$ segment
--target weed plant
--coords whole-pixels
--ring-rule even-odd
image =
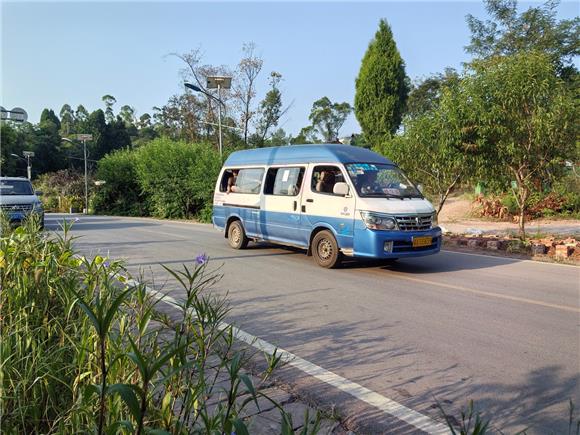
[[[64,223],[61,233],[44,234],[34,220],[14,229],[2,218],[0,244],[0,425],[4,434],[61,433],[133,434],[248,433],[248,404],[273,403],[281,412],[281,433],[293,433],[292,420],[277,403],[265,396],[243,368],[251,354],[235,345],[234,329],[223,322],[229,310],[227,301],[212,294],[211,288],[221,278],[217,272],[209,270],[206,256],[200,256],[190,265],[178,270],[167,269],[183,289],[186,297],[166,315],[161,304],[144,285],[127,278],[128,273],[120,262],[97,256],[91,259],[76,254],[70,232],[70,224]],[[305,420],[301,434],[316,433],[321,419],[317,417]],[[262,381],[274,370],[281,358],[267,357],[268,368]]]

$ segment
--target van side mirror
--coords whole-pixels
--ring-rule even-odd
[[[335,195],[346,196],[349,194],[349,188],[347,183],[343,182],[337,182],[334,186],[333,188],[333,192]]]
[[[417,184],[417,189],[418,187],[419,192],[423,194],[424,188],[423,184]]]
[[[39,190],[37,190],[34,192],[36,196],[42,196],[43,194],[43,192]]]

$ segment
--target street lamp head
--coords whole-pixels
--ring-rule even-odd
[[[13,153],[9,154],[13,157],[20,158],[20,156],[16,154]]]
[[[203,90],[197,86],[194,85],[189,83],[184,83],[184,85],[185,87],[190,89],[196,92],[202,92],[203,94]]]

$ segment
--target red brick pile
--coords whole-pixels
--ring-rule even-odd
[[[503,252],[507,254],[516,254],[534,257],[546,257],[561,260],[565,260],[580,261],[580,240],[571,237],[563,239],[563,238],[552,237],[539,239],[534,239],[524,242],[516,238],[506,236],[502,237],[492,235],[480,236],[449,235],[445,237],[445,245],[490,251]]]

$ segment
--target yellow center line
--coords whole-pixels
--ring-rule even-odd
[[[412,277],[400,272],[390,271],[380,271],[408,281],[431,285],[438,287],[445,288],[478,295],[518,302],[539,306],[556,309],[569,312],[580,313],[580,308],[569,306],[556,304],[525,298],[498,293],[479,290],[457,285],[442,283],[420,278]]]

